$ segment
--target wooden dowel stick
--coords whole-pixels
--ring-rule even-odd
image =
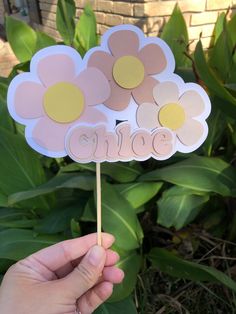
[[[100,163],[96,163],[96,184],[97,202],[97,245],[102,245],[102,239],[101,224],[102,226],[101,219],[102,221],[101,214],[101,209],[102,211],[101,204],[101,170]]]

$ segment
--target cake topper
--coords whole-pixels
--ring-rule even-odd
[[[110,28],[103,36],[100,46],[90,49],[82,59],[78,52],[71,47],[60,45],[45,48],[35,54],[30,62],[30,72],[20,74],[14,78],[9,87],[8,94],[8,108],[11,115],[17,122],[25,125],[25,136],[28,143],[34,150],[49,157],[63,157],[68,155],[75,161],[81,163],[87,163],[92,161],[97,163],[97,197],[98,215],[100,215],[101,200],[100,181],[100,163],[106,161],[110,162],[135,160],[144,161],[151,157],[160,160],[168,159],[176,152],[188,153],[197,149],[206,139],[208,131],[206,120],[210,112],[210,99],[202,87],[194,83],[185,83],[179,76],[174,73],[175,65],[173,54],[167,44],[161,39],[154,37],[145,37],[144,33],[135,26],[123,25]],[[101,217],[98,217],[98,232],[101,232]]]

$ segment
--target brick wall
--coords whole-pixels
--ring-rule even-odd
[[[176,2],[178,2],[183,14],[189,29],[189,38],[193,49],[201,33],[204,48],[209,45],[215,21],[220,13],[230,8],[232,12],[236,10],[236,0],[181,0],[177,1],[169,0],[90,0],[96,15],[98,26],[98,31],[101,35],[110,27],[115,25],[128,23],[137,25],[142,28],[147,35],[157,35],[161,30],[164,24],[169,18],[172,12]],[[42,18],[42,25],[37,27],[55,37],[61,38],[56,30],[56,8],[57,0],[39,0]],[[79,18],[85,3],[89,0],[75,0],[77,8],[76,17]],[[0,21],[1,19],[1,4],[2,0],[0,0]]]
[[[92,0],[91,2],[97,18],[99,34],[102,34],[110,27],[115,25],[128,23],[137,25],[142,28],[145,33],[149,35],[157,35],[161,30],[165,22],[167,21],[171,14],[175,5],[176,1],[170,0],[114,0]],[[229,8],[236,8],[236,0],[179,0],[178,3],[184,15],[184,17],[189,28],[189,38],[191,42],[191,47],[193,49],[201,33],[204,47],[209,45],[215,22],[220,12],[225,12]],[[43,29],[51,34],[58,35],[54,30],[55,28],[55,16],[57,0],[40,0],[40,7],[42,11],[43,25]],[[84,0],[76,0],[77,10],[77,17],[79,17],[86,1]]]

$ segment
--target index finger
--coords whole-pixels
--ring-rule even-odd
[[[76,239],[66,240],[39,251],[31,255],[30,258],[35,258],[39,262],[45,266],[52,271],[55,271],[61,267],[82,256],[86,254],[89,249],[97,243],[97,233],[93,233]],[[106,250],[112,245],[115,239],[111,234],[102,233],[102,245]]]

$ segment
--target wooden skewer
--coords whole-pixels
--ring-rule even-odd
[[[97,245],[101,246],[102,244],[102,233],[101,226],[102,224],[101,219],[102,221],[101,214],[101,209],[102,211],[101,204],[101,168],[100,163],[96,163],[96,184],[97,202]]]

